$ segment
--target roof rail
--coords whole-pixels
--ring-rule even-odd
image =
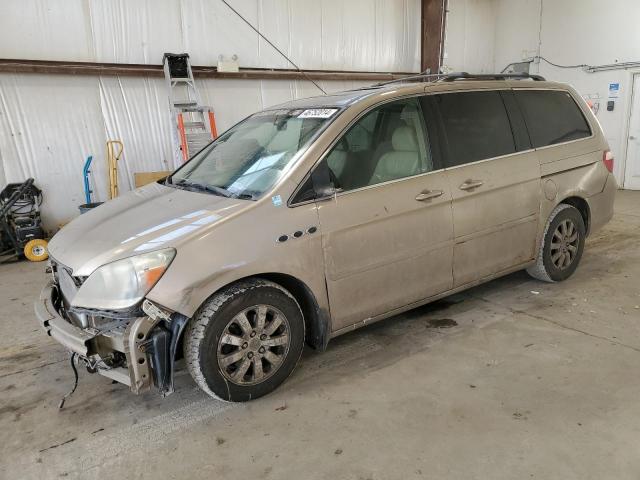
[[[530,79],[536,81],[545,81],[545,78],[539,75],[532,75],[527,73],[485,74],[471,74],[467,72],[458,72],[444,75],[437,81],[448,82],[459,80],[505,80]]]
[[[425,72],[417,74],[406,76],[392,80],[387,81],[374,84],[373,86],[382,86],[390,84],[423,79],[427,79],[439,77],[442,77],[446,74],[431,74]]]
[[[449,82],[459,80],[514,80],[530,79],[536,81],[545,81],[545,78],[539,75],[524,73],[507,73],[485,74],[471,74],[467,72],[458,72],[447,74],[429,74],[425,72],[375,84],[371,86],[375,87],[408,81],[419,81],[424,80],[428,81]]]

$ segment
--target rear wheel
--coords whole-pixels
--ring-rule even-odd
[[[188,325],[185,334],[184,352],[188,368],[196,383],[209,395],[229,401],[245,401],[260,397],[272,391],[286,379],[294,369],[302,351],[304,340],[304,321],[299,305],[289,292],[275,283],[260,279],[253,279],[232,285],[215,294],[207,301]]]
[[[43,261],[48,259],[48,249],[47,251],[48,242],[43,239],[33,239],[28,242],[24,247],[23,252],[26,258],[32,262],[36,262]]]
[[[552,211],[545,230],[535,266],[528,268],[527,272],[535,278],[549,282],[561,281],[571,276],[577,267],[583,252],[586,235],[586,230],[582,216],[576,208],[567,204],[560,204]]]

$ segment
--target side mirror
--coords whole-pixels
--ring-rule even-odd
[[[335,196],[338,191],[335,187],[334,182],[332,181],[329,169],[325,161],[322,161],[311,174],[311,178],[316,197],[316,201],[329,200]]]

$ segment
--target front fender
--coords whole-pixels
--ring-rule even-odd
[[[293,208],[282,207],[278,208],[264,202],[262,205],[221,225],[213,231],[192,240],[180,246],[171,265],[161,279],[147,295],[148,299],[171,310],[191,318],[200,306],[214,293],[223,287],[243,278],[262,275],[266,272],[287,275],[301,281],[312,291],[321,309],[328,309],[321,235],[315,204],[309,204]],[[284,235],[288,236],[286,241],[277,241]]]

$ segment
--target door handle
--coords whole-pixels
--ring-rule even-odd
[[[459,189],[464,190],[471,190],[476,188],[482,186],[484,182],[480,180],[473,180],[469,179],[459,186]]]
[[[424,190],[414,198],[418,201],[424,201],[435,198],[441,196],[444,192],[441,190]]]
[[[636,137],[632,135],[630,137],[629,135],[629,140],[636,140]]]

